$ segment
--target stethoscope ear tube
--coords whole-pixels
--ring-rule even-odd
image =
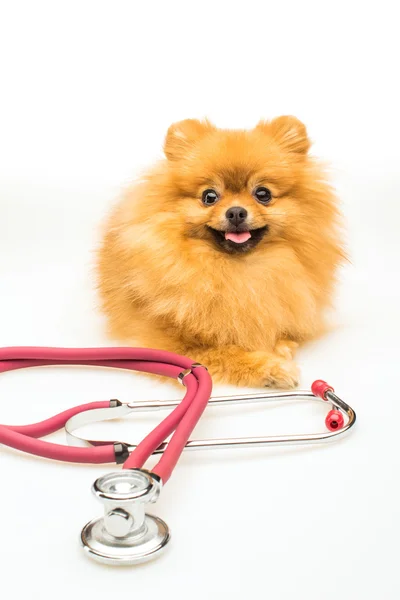
[[[125,468],[141,467],[157,446],[173,433],[169,450],[155,468],[155,474],[159,466],[159,476],[167,481],[187,441],[184,436],[189,436],[206,406],[211,393],[212,382],[206,368],[191,368],[193,362],[188,358],[164,351],[136,348],[96,348],[74,349],[28,347],[0,348],[0,372],[22,368],[43,366],[76,365],[98,366],[141,371],[179,379],[183,371],[188,372],[185,377],[186,395],[179,405],[126,459]],[[48,442],[36,438],[58,431],[74,415],[91,410],[110,408],[110,402],[96,402],[71,409],[44,421],[32,425],[18,426],[0,425],[0,443],[31,454],[65,462],[96,463],[120,462],[126,449],[110,444],[96,444],[89,447],[79,448]]]
[[[157,465],[151,471],[160,477],[162,481],[166,483],[175,467],[191,433],[196,425],[208,403],[212,388],[210,376],[205,368],[197,368],[185,378],[186,394],[184,398],[176,407],[169,416],[162,421],[132,452],[123,466],[123,469],[140,468],[156,449],[173,433],[164,453]]]
[[[55,432],[64,427],[71,414],[77,414],[82,411],[88,411],[92,407],[97,409],[108,407],[109,402],[95,402],[90,405],[87,404],[64,412],[44,421],[30,425],[18,426],[0,425],[0,443],[8,446],[20,451],[45,458],[66,462],[99,464],[114,462],[115,458],[114,444],[100,445],[94,446],[90,448],[78,448],[37,439],[40,436],[48,435]]]

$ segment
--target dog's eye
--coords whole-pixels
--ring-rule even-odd
[[[219,197],[216,191],[212,189],[206,189],[202,194],[202,201],[204,205],[210,206],[214,204],[218,201]]]
[[[271,192],[268,188],[264,187],[257,187],[254,192],[254,196],[259,203],[263,204],[267,204],[271,201],[272,197],[272,193]]]

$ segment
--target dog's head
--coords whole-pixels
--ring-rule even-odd
[[[203,248],[238,256],[252,252],[260,252],[276,241],[288,242],[310,240],[310,244],[318,244],[313,232],[321,238],[321,229],[328,230],[337,216],[335,200],[316,163],[309,155],[310,143],[305,126],[295,117],[284,116],[268,121],[262,121],[251,130],[219,129],[207,121],[188,119],[171,125],[165,138],[164,149],[167,159],[161,168],[157,167],[148,178],[145,204],[141,204],[146,222],[157,228],[163,238],[194,240],[206,244]]]
[[[207,121],[185,120],[174,124],[169,128],[165,141],[164,148],[167,159],[168,197],[168,218],[180,219],[186,237],[201,239],[211,244],[214,248],[227,253],[243,253],[262,247],[272,241],[300,231],[302,223],[318,209],[318,199],[313,202],[312,194],[304,194],[304,184],[310,180],[308,153],[310,145],[305,126],[295,117],[283,116],[268,122],[261,121],[253,130],[220,130]]]

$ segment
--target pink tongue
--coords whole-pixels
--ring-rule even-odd
[[[225,239],[228,240],[235,242],[240,244],[245,242],[251,238],[251,234],[248,230],[247,232],[237,233],[225,233]]]

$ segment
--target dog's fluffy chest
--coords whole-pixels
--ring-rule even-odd
[[[257,349],[270,347],[278,337],[295,331],[298,323],[308,322],[314,318],[316,306],[309,285],[301,266],[291,258],[285,261],[281,251],[278,261],[223,261],[212,264],[206,264],[194,272],[188,267],[179,287],[160,290],[159,300],[157,310],[164,313],[179,331],[179,336],[189,340],[195,338],[198,343],[208,345],[237,345],[249,349]]]

